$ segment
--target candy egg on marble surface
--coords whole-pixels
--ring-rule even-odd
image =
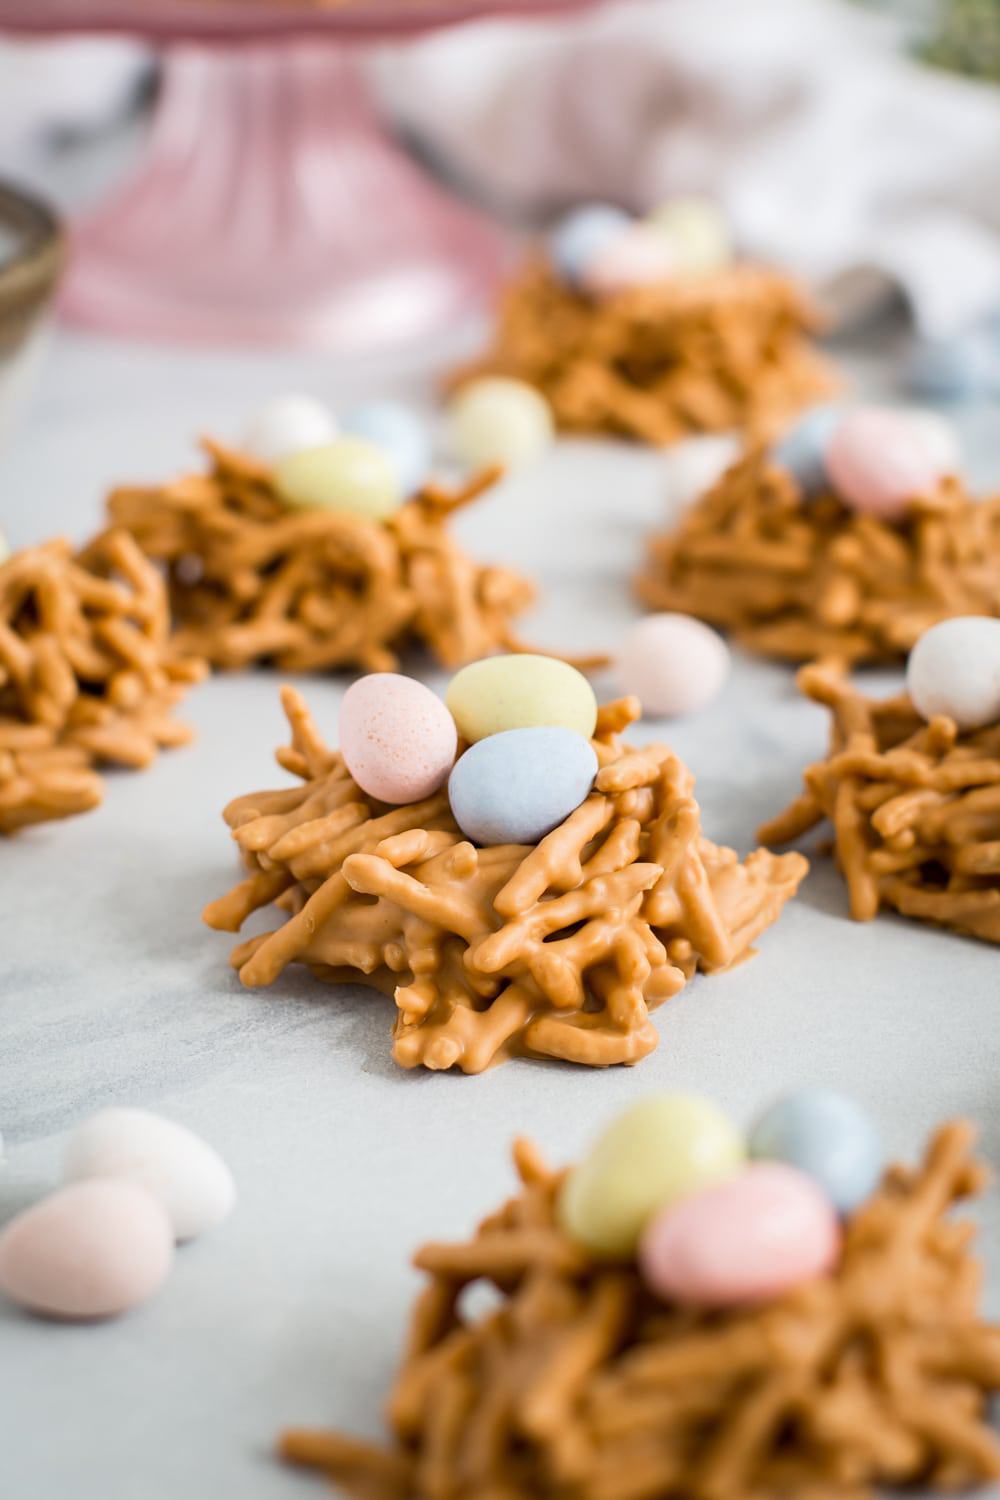
[[[272,400],[258,410],[249,423],[241,445],[244,451],[266,464],[275,465],[295,453],[330,443],[337,436],[337,425],[332,414],[320,400],[304,395],[286,395]]]
[[[393,463],[378,446],[361,437],[343,436],[325,445],[296,452],[281,461],[275,470],[275,484],[282,499],[290,508],[326,510],[337,513],[350,513],[374,520],[385,520],[398,509],[403,497]]]
[[[447,417],[450,445],[456,457],[471,468],[500,464],[509,468],[523,467],[537,461],[553,442],[555,429],[552,412],[544,396],[527,382],[503,376],[482,376],[470,381],[459,390],[448,407]]]
[[[933,626],[922,635],[910,653],[906,673],[906,686],[917,712],[928,720],[939,714],[953,718],[960,730],[969,731],[1000,723],[1000,619],[984,616],[964,616],[943,621]]]
[[[408,497],[416,492],[426,480],[431,466],[431,442],[427,426],[416,413],[400,403],[386,400],[367,402],[352,408],[341,416],[341,428],[345,434],[363,438],[375,444],[390,461],[394,469],[401,492]]]
[[[833,487],[845,504],[857,511],[887,520],[902,519],[913,498],[933,490],[941,477],[941,471],[924,437],[900,412],[887,408],[859,408],[847,413],[834,429],[827,444],[825,464]]]
[[[549,726],[573,730],[587,739],[593,735],[597,718],[597,701],[592,687],[584,675],[569,664],[555,658],[528,653],[494,656],[465,666],[452,678],[444,698],[462,736],[471,743],[509,729]]]
[[[834,1269],[841,1243],[838,1219],[832,1204],[812,1178],[794,1168],[778,1162],[754,1162],[728,1180],[695,1193],[655,1217],[643,1234],[639,1250],[640,1270],[649,1288],[666,1301],[699,1308],[718,1308],[753,1304],[774,1299],[799,1285]]]
[[[776,1101],[758,1118],[749,1135],[749,1154],[755,1159],[779,1161],[798,1169],[816,1181],[837,1210],[842,1214],[850,1212],[870,1196],[880,1179],[886,1158],[880,1136],[868,1112],[854,1099],[829,1089],[799,1090]]]
[[[905,363],[903,374],[907,388],[919,395],[946,402],[969,401],[986,397],[995,389],[1000,377],[1000,355],[993,341],[981,330],[975,329],[951,338],[921,340],[916,343]]]
[[[737,437],[727,434],[711,434],[687,439],[673,446],[664,456],[668,501],[680,509],[686,507],[706,493],[738,458],[741,451],[741,443]]]
[[[713,199],[696,196],[679,196],[667,200],[648,214],[646,222],[665,237],[679,271],[690,274],[708,274],[723,269],[733,258],[732,238],[727,217]]]
[[[588,796],[599,766],[593,746],[574,730],[558,727],[510,729],[474,743],[457,761],[449,777],[448,794],[454,818],[467,838],[480,845],[535,844],[567,818]]]
[[[842,407],[828,404],[816,407],[801,416],[794,424],[773,446],[771,452],[772,462],[790,472],[805,495],[813,497],[831,488],[826,466],[826,452],[832,434],[844,415]]]
[[[693,1094],[673,1093],[652,1096],[639,1101],[612,1122],[567,1177],[559,1199],[558,1214],[563,1229],[579,1243],[600,1256],[623,1257],[633,1253],[650,1218],[691,1193],[729,1177],[742,1164],[745,1152],[742,1137],[722,1110],[709,1099]]]
[[[161,1202],[167,1212],[177,1241],[190,1240],[220,1224],[233,1209],[236,1193],[231,1171],[218,1153],[192,1131],[171,1120],[142,1109],[113,1107],[97,1112],[77,1127],[70,1136],[64,1160],[64,1181],[72,1182],[101,1178],[123,1179],[145,1189]]]
[[[560,278],[572,284],[578,283],[588,264],[612,241],[634,222],[628,214],[613,205],[597,203],[580,207],[565,216],[548,236],[547,247],[550,259]]]
[[[953,422],[938,412],[926,407],[905,407],[899,409],[900,414],[913,429],[919,432],[924,443],[933,456],[935,462],[941,474],[955,474],[960,471],[962,464],[961,448],[958,433]]]
[[[95,1179],[66,1186],[14,1218],[0,1234],[0,1292],[27,1310],[57,1318],[89,1320],[116,1316],[147,1301],[163,1284],[174,1260],[174,1234],[165,1207],[146,1190],[126,1180]]]
[[[646,713],[656,716],[678,717],[698,712],[708,706],[721,692],[730,671],[730,654],[726,643],[716,631],[698,619],[678,613],[662,613],[646,616],[631,627],[616,655],[616,675],[623,692],[638,696]]]
[[[437,695],[420,682],[397,673],[375,673],[358,679],[345,691],[339,718],[339,744],[348,770],[361,789],[378,800],[392,804],[403,804],[423,800],[443,786],[454,763],[457,747],[457,727],[450,711]]]
[[[591,295],[605,297],[664,282],[677,273],[678,265],[676,257],[667,237],[647,224],[635,223],[607,244],[589,263],[582,274],[581,284]]]

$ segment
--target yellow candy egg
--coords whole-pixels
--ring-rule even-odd
[[[589,739],[594,734],[598,704],[589,682],[577,669],[558,659],[525,653],[489,658],[466,666],[454,676],[446,692],[446,702],[462,736],[471,743],[507,730],[547,726],[569,728]]]
[[[744,1141],[730,1120],[711,1100],[698,1095],[675,1093],[647,1097],[615,1119],[566,1179],[557,1208],[563,1230],[593,1253],[611,1259],[633,1254],[650,1218],[681,1198],[731,1175],[745,1158]]]
[[[359,437],[345,436],[323,445],[293,453],[279,463],[274,474],[275,485],[283,501],[291,508],[326,510],[363,516],[373,520],[385,520],[397,510],[402,499],[395,470],[389,458],[373,443]]]
[[[733,254],[730,230],[725,216],[713,200],[692,196],[671,198],[652,211],[646,222],[665,236],[674,254],[678,270],[690,274],[707,274],[722,269],[731,262]]]
[[[471,467],[482,467],[498,463],[512,468],[529,464],[537,460],[554,439],[554,423],[550,407],[542,395],[526,382],[506,377],[490,376],[472,380],[462,388],[450,404],[448,418],[451,446],[457,458]]]

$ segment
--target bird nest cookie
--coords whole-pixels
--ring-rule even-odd
[[[729,469],[713,488],[691,507],[673,530],[651,539],[645,566],[636,583],[638,596],[648,608],[692,614],[728,632],[748,649],[793,662],[828,656],[848,663],[895,659],[906,654],[923,631],[935,622],[955,615],[1000,612],[1000,497],[974,500],[956,476],[942,476],[908,502],[904,515],[894,520],[852,510],[830,490],[811,497],[792,474],[760,448]]]
[[[75,555],[67,541],[57,540],[18,552],[0,567],[0,833],[12,834],[25,825],[87,811],[102,801],[103,783],[92,767],[103,764],[140,768],[150,765],[160,749],[187,743],[192,733],[171,712],[190,684],[204,676],[205,663],[177,652],[171,641],[167,597],[162,578],[126,532],[112,530]]]
[[[534,585],[508,569],[479,565],[464,553],[448,531],[451,515],[490,488],[501,471],[487,470],[454,494],[428,483],[384,521],[324,509],[290,510],[277,492],[270,466],[207,441],[210,470],[161,487],[117,489],[108,500],[111,520],[131,533],[147,556],[166,565],[178,643],[225,670],[265,661],[292,672],[335,668],[392,669],[406,643],[423,643],[444,666],[455,667],[512,644],[512,621],[533,602]]]
[[[482,1223],[467,1244],[426,1244],[414,1257],[427,1282],[415,1305],[400,1368],[386,1406],[391,1439],[385,1447],[322,1431],[289,1430],[280,1441],[284,1458],[322,1471],[358,1500],[556,1500],[776,1500],[863,1500],[878,1485],[917,1485],[948,1492],[1000,1477],[1000,1444],[988,1421],[988,1397],[1000,1384],[1000,1328],[983,1322],[978,1311],[981,1271],[970,1251],[973,1225],[946,1217],[955,1202],[981,1191],[986,1173],[971,1155],[972,1127],[956,1121],[935,1132],[918,1167],[891,1166],[871,1195],[845,1218],[835,1265],[780,1295],[749,1305],[709,1309],[657,1295],[634,1255],[610,1262],[584,1250],[559,1224],[563,1174],[550,1171],[527,1142],[514,1146],[521,1191]],[[487,1308],[469,1301],[469,1289],[489,1288]]]
[[[867,697],[836,672],[815,666],[802,669],[798,679],[802,692],[831,711],[832,730],[829,756],[804,771],[804,790],[787,809],[758,832],[765,845],[787,844],[828,819],[833,828],[835,857],[848,885],[851,915],[857,920],[871,920],[883,906],[989,941],[1000,942],[1000,722],[964,733],[947,714],[923,718],[907,693],[881,702]]]
[[[592,743],[599,768],[594,789],[560,825],[533,846],[509,844],[477,848],[459,831],[445,788],[420,802],[388,808],[362,792],[338,753],[325,746],[299,694],[286,687],[283,697],[293,740],[276,758],[302,785],[237,798],[224,813],[251,873],[241,884],[205,911],[209,926],[237,932],[251,912],[275,902],[285,916],[279,928],[238,945],[231,959],[245,984],[270,985],[292,962],[305,962],[320,979],[365,980],[396,999],[393,1056],[403,1067],[459,1068],[473,1074],[514,1053],[601,1065],[637,1062],[658,1044],[648,1012],[679,991],[697,968],[718,971],[741,957],[795,891],[808,866],[798,854],[777,857],[760,849],[745,861],[703,837],[690,774],[664,744],[630,749],[618,736],[640,713],[634,698],[602,707]]]
[[[830,366],[810,342],[819,320],[802,292],[783,274],[749,265],[737,265],[702,276],[680,276],[595,299],[560,278],[542,258],[527,265],[503,296],[492,346],[481,360],[455,374],[454,385],[483,372],[504,375],[530,382],[547,398],[560,429],[625,436],[661,446],[695,433],[738,429],[761,435],[778,432],[801,408],[829,393],[835,385]]]

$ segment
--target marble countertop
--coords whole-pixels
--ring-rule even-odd
[[[231,795],[286,780],[271,759],[284,734],[274,674],[217,677],[193,693],[185,710],[199,737],[143,774],[114,773],[98,812],[31,832],[0,849],[0,1122],[8,1147],[0,1178],[0,1221],[54,1185],[65,1132],[87,1112],[114,1102],[157,1109],[199,1130],[233,1165],[241,1197],[230,1223],[180,1254],[173,1278],[150,1306],[116,1323],[91,1327],[49,1325],[0,1306],[0,1469],[3,1493],[32,1500],[300,1500],[322,1489],[274,1462],[271,1445],[284,1423],[331,1424],[374,1434],[416,1281],[407,1258],[422,1238],[461,1235],[511,1187],[507,1145],[515,1131],[531,1134],[556,1161],[577,1153],[600,1122],[640,1093],[682,1086],[715,1094],[742,1122],[778,1091],[808,1083],[851,1090],[874,1111],[893,1151],[912,1156],[935,1121],[960,1112],[980,1122],[986,1154],[1000,1165],[1000,968],[994,948],[887,916],[866,927],[849,923],[841,881],[822,858],[753,961],[720,978],[698,978],[656,1015],[660,1048],[635,1070],[583,1071],[567,1066],[516,1061],[478,1078],[402,1073],[389,1060],[390,1003],[369,990],[328,987],[294,971],[269,991],[245,992],[227,966],[229,939],[202,926],[199,909],[235,880],[235,858],[219,813]],[[196,433],[237,434],[249,409],[273,391],[301,386],[334,399],[380,391],[425,396],[429,386],[419,362],[337,370],[321,359],[161,352],[60,335],[29,418],[0,461],[0,523],[17,545],[65,531],[81,539],[97,525],[103,491],[122,480],[156,481],[189,465]],[[563,442],[534,472],[514,478],[459,521],[468,548],[536,574],[543,598],[528,627],[539,644],[578,649],[611,647],[635,614],[627,586],[647,533],[665,519],[662,457],[609,443]],[[738,656],[726,693],[706,714],[665,730],[696,773],[706,832],[745,851],[759,821],[787,801],[826,739],[822,712],[796,697],[789,671]],[[974,478],[996,480],[1000,467],[999,411],[982,408],[963,419]],[[993,1193],[983,1207],[991,1310],[1000,1311],[1000,1211]],[[323,677],[304,684],[320,722],[333,735],[343,680]],[[883,362],[871,346],[850,361],[861,386],[884,384]],[[666,732],[650,722],[636,736]]]

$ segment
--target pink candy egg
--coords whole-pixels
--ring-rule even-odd
[[[430,796],[443,785],[454,762],[457,748],[457,728],[446,705],[428,688],[413,679],[394,673],[375,673],[357,680],[345,693],[339,716],[340,747],[348,770],[361,789],[377,800],[392,804],[410,803]]]
[[[62,1189],[13,1219],[0,1236],[0,1290],[14,1302],[34,1312],[65,1319],[97,1319],[115,1316],[144,1302],[158,1290],[172,1266],[175,1239],[169,1217],[159,1201],[144,1189],[124,1180],[92,1179]]]
[[[805,1281],[832,1270],[840,1249],[840,1229],[833,1206],[812,1178],[790,1166],[772,1162],[751,1163],[736,1176],[681,1201],[652,1221],[642,1239],[639,1254],[641,1270],[649,1287],[664,1300],[699,1307],[726,1307],[772,1300]]]
[[[909,421],[904,413],[878,408],[858,408],[844,416],[831,435],[825,455],[825,467],[836,491],[845,504],[857,511],[888,520],[900,519],[905,513],[912,499],[933,489],[941,477],[940,467],[932,447],[918,425]]]
[[[606,296],[667,280],[677,272],[676,260],[662,234],[646,225],[637,223],[622,231],[584,269],[581,280],[586,290],[597,296]]]
[[[677,717],[697,712],[712,703],[724,685],[730,669],[730,652],[720,635],[700,620],[678,613],[661,613],[644,617],[630,629],[617,655],[617,676],[623,692],[638,696],[646,713],[653,716]]]

